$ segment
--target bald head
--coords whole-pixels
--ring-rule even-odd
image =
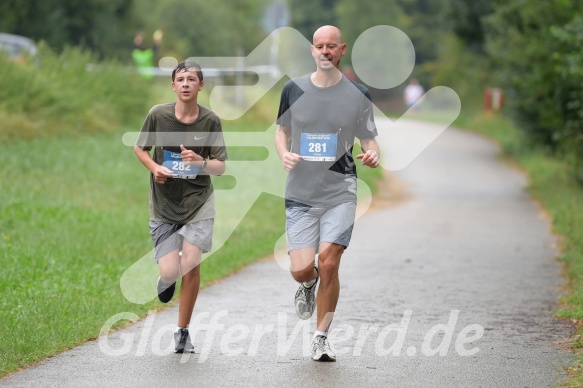
[[[341,31],[337,27],[330,25],[326,25],[321,27],[316,30],[313,36],[313,43],[316,43],[317,40],[326,39],[335,41],[339,43],[343,43]]]
[[[312,55],[316,62],[319,71],[329,71],[334,70],[333,68],[339,69],[340,61],[346,52],[346,44],[343,43],[342,39],[342,35],[339,29],[334,26],[326,25],[317,29],[313,37],[313,43],[311,46]]]

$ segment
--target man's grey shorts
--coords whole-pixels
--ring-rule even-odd
[[[286,208],[286,234],[288,247],[288,251],[306,248],[315,248],[317,253],[320,242],[334,243],[348,247],[352,233],[356,210],[356,203],[343,203],[329,209],[318,207],[299,206]]]
[[[183,225],[166,223],[154,221],[149,221],[150,232],[155,248],[155,259],[157,263],[161,258],[173,251],[177,249],[181,251],[184,238],[193,245],[201,249],[204,254],[212,250],[212,237],[213,233],[214,219],[206,219]]]

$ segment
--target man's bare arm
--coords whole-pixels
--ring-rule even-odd
[[[357,158],[362,160],[362,164],[368,166],[372,168],[376,168],[379,164],[380,158],[380,150],[375,138],[371,138],[369,139],[360,139],[360,142],[363,153],[357,155]]]
[[[283,165],[284,169],[289,172],[293,170],[295,166],[301,159],[300,155],[290,152],[291,144],[291,132],[287,127],[279,126],[276,132],[275,139],[275,143],[276,149],[281,160]]]

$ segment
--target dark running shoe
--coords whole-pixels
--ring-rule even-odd
[[[188,329],[183,328],[178,331],[174,333],[175,345],[175,353],[183,353],[185,352],[190,353],[194,353],[194,348],[190,340],[189,333]]]
[[[173,296],[175,291],[176,283],[169,284],[163,281],[163,280],[160,276],[157,283],[157,291],[159,300],[163,303],[167,303],[171,300]]]

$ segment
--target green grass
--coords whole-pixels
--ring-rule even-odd
[[[145,179],[135,175],[135,161],[115,135],[93,135],[75,139],[64,137],[49,140],[19,141],[0,147],[1,170],[3,174],[15,173],[14,179],[2,188],[0,210],[0,233],[3,243],[0,247],[0,257],[3,264],[3,274],[0,284],[0,289],[4,296],[0,302],[2,310],[0,344],[3,350],[0,362],[0,375],[69,347],[97,334],[99,328],[112,311],[145,311],[153,306],[133,306],[120,297],[118,282],[120,273],[148,244],[147,230],[143,226],[147,220],[142,208],[148,194],[144,190]]]
[[[463,128],[467,128],[487,136],[499,142],[503,151],[502,157],[516,164],[528,174],[529,178],[528,190],[532,195],[547,211],[550,216],[554,233],[560,236],[560,259],[564,264],[564,272],[569,280],[560,299],[561,308],[555,314],[560,318],[572,320],[577,324],[577,335],[572,343],[572,347],[577,356],[574,367],[568,367],[572,379],[565,384],[571,386],[583,386],[583,351],[583,272],[583,187],[576,182],[573,172],[565,158],[555,155],[545,149],[532,145],[521,131],[515,128],[509,120],[499,115],[488,116],[481,114],[460,116],[456,124]]]

